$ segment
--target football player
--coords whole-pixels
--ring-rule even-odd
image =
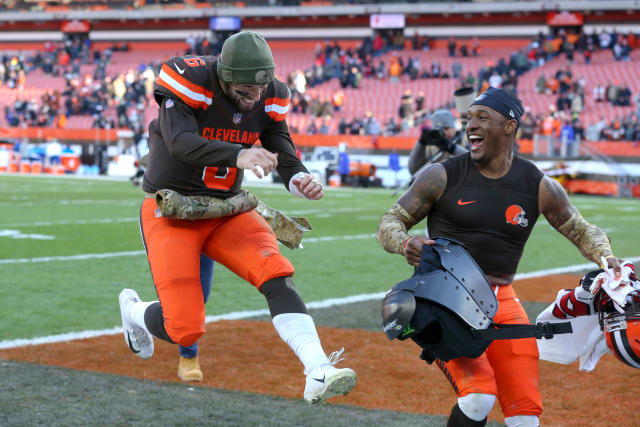
[[[573,205],[558,182],[546,176],[532,163],[514,153],[516,134],[524,110],[520,101],[513,93],[503,89],[489,88],[470,104],[466,132],[470,152],[451,157],[444,162],[431,164],[419,174],[410,188],[381,219],[376,237],[386,251],[403,255],[409,264],[417,266],[420,260],[423,245],[434,245],[434,241],[425,236],[410,236],[406,231],[426,217],[430,236],[456,239],[465,246],[494,288],[498,301],[498,310],[493,319],[496,323],[528,324],[529,320],[511,285],[526,242],[539,215],[543,214],[549,223],[575,245],[586,258],[599,265],[603,257],[616,276],[622,275],[619,262],[613,254],[607,234],[600,228],[587,222]],[[538,351],[535,339],[495,340],[478,358],[460,357],[449,361],[435,360],[449,380],[457,395],[457,402],[449,416],[448,426],[484,426],[497,397],[508,427],[538,427],[542,406],[538,375]]]
[[[142,187],[147,195],[141,206],[140,227],[159,301],[142,302],[134,290],[125,288],[119,297],[125,340],[132,351],[139,357],[148,358],[153,354],[153,337],[190,347],[205,331],[205,309],[199,274],[199,255],[203,253],[255,286],[266,298],[273,324],[283,341],[289,345],[303,364],[306,377],[304,397],[312,405],[335,396],[349,393],[356,383],[356,373],[348,368],[336,369],[342,350],[327,356],[322,347],[313,321],[294,284],[294,267],[280,252],[274,233],[262,217],[253,210],[211,219],[180,220],[163,217],[159,212],[155,197],[157,190],[169,189],[186,196],[207,196],[226,199],[239,193],[245,169],[252,170],[260,179],[276,169],[290,193],[311,200],[318,200],[324,196],[322,183],[309,173],[297,156],[286,122],[289,105],[288,87],[274,75],[275,64],[270,48],[262,36],[254,32],[240,32],[227,39],[218,58],[207,56],[188,56],[171,58],[163,63],[155,84],[154,95],[159,107],[158,117],[149,125],[150,151],[148,167],[144,174]]]

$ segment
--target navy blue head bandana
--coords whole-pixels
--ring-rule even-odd
[[[513,92],[500,88],[489,87],[485,92],[478,96],[471,105],[483,105],[491,108],[500,113],[508,119],[513,119],[517,121],[519,126],[521,117],[524,113],[524,109],[521,102]]]

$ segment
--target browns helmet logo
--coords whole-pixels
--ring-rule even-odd
[[[270,82],[269,76],[266,70],[258,70],[255,74],[254,80],[255,79],[256,84],[266,84]]]
[[[517,205],[510,205],[505,212],[506,222],[515,225],[519,225],[523,227],[528,227],[528,219],[524,218],[526,213],[523,208]]]

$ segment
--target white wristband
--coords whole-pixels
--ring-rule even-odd
[[[239,150],[237,154],[236,160],[237,162],[237,158],[241,155],[240,154],[246,150],[247,149],[243,148]]]
[[[305,176],[308,175],[304,172],[298,172],[290,179],[289,186],[288,186],[290,193],[297,197],[301,198],[305,198],[304,194],[303,194],[293,182],[294,179],[301,179]]]

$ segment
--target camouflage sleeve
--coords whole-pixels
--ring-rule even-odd
[[[260,201],[255,209],[265,220],[270,226],[274,232],[276,239],[284,245],[291,249],[302,248],[301,242],[303,233],[312,229],[311,225],[307,218],[303,217],[290,217]]]
[[[573,243],[579,250],[583,256],[606,269],[606,265],[602,266],[602,258],[607,258],[613,256],[609,238],[604,230],[597,226],[592,224],[585,220],[579,212],[575,210],[572,216],[564,223],[557,230]]]
[[[156,192],[156,202],[163,217],[187,220],[193,220],[215,218],[225,216],[234,215],[254,209],[258,204],[258,199],[252,194],[244,190],[235,196],[225,199],[206,196],[184,196],[175,191],[167,189],[161,189]]]
[[[401,206],[396,202],[391,209],[384,214],[380,221],[376,235],[376,239],[385,250],[391,253],[404,255],[404,246],[409,237],[408,230],[418,222]]]
[[[541,210],[548,221],[553,227],[575,245],[584,257],[604,268],[601,258],[613,257],[610,241],[605,231],[585,220],[580,213],[572,204],[563,188],[557,181],[546,176],[541,180],[539,194],[541,206]]]
[[[435,163],[428,166],[418,174],[414,182],[409,189],[388,212],[384,214],[379,223],[376,239],[387,252],[405,255],[404,248],[409,236],[407,231],[421,220],[427,216],[432,207],[440,197],[446,187],[447,179],[445,169],[441,163]]]

